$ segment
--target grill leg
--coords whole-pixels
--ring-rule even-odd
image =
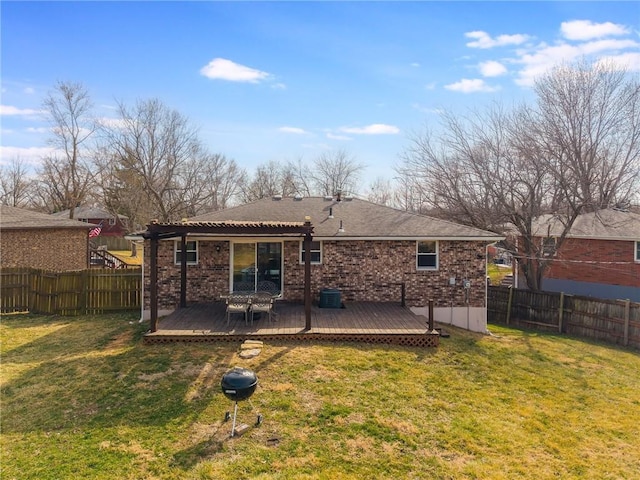
[[[234,437],[235,433],[236,418],[237,414],[238,402],[236,401],[235,403],[233,419],[232,426],[231,435],[229,436]]]

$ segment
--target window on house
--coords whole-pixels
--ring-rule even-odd
[[[434,270],[438,268],[438,245],[437,241],[417,241],[417,270]]]
[[[640,262],[640,241],[636,241],[635,244],[635,260],[636,262]]]
[[[542,252],[544,257],[554,256],[556,253],[556,249],[557,239],[554,237],[546,237],[542,239]]]
[[[196,265],[198,262],[198,241],[186,241],[186,247],[187,265]],[[174,250],[175,264],[181,264],[182,259],[181,242],[177,240],[174,244]]]
[[[116,219],[114,217],[110,217],[108,222],[110,226],[114,226],[116,223]]]
[[[312,241],[310,249],[310,264],[322,264],[322,250],[320,241]],[[300,258],[300,263],[303,264],[305,263],[305,249],[304,242],[301,242],[300,253],[301,251]]]

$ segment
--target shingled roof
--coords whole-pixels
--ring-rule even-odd
[[[577,217],[567,237],[580,238],[614,240],[640,240],[640,214],[629,211],[610,209],[603,209],[598,211],[582,214]],[[539,236],[559,236],[562,232],[564,227],[558,218],[551,215],[545,215],[534,221],[533,230]]]
[[[303,222],[308,215],[311,219],[314,231],[314,238],[400,239],[404,238],[484,240],[493,242],[504,238],[494,233],[435,218],[403,211],[355,198],[344,198],[340,201],[329,197],[274,197],[235,207],[190,218],[189,222]]]
[[[0,205],[0,229],[45,229],[78,228],[89,229],[96,226],[67,218],[61,218],[50,215],[10,206]]]
[[[117,217],[122,220],[126,220],[128,217],[119,214],[115,215],[99,207],[89,206],[82,205],[74,209],[74,219],[111,219]],[[70,209],[68,209],[53,214],[51,215],[61,218],[69,218]]]

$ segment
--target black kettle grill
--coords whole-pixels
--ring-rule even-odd
[[[235,367],[223,375],[221,382],[222,391],[226,397],[235,402],[231,435],[232,438],[235,433],[236,421],[238,402],[249,398],[254,392],[258,384],[258,379],[254,372],[244,368],[239,367]],[[256,425],[262,424],[262,415],[258,415]],[[226,411],[225,420],[229,420],[231,414]]]

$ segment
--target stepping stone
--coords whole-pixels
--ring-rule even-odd
[[[248,349],[242,350],[239,354],[240,358],[246,359],[253,358],[257,356],[261,353],[261,349],[257,349],[255,348],[253,349]]]

